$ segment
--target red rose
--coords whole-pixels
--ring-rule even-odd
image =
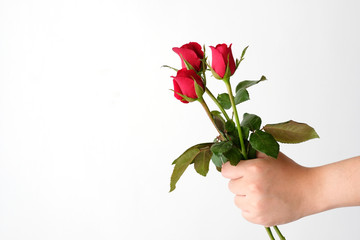
[[[187,68],[185,63],[184,60],[188,62],[194,69],[197,72],[201,70],[202,64],[201,59],[205,58],[204,57],[204,52],[203,52],[201,47],[198,43],[194,42],[190,42],[190,43],[184,45],[179,48],[175,47],[174,46],[173,51],[179,55],[182,61],[182,68]]]
[[[212,68],[215,73],[222,79],[225,75],[227,67],[229,64],[230,75],[225,77],[229,77],[235,73],[236,67],[234,59],[232,54],[231,47],[231,43],[229,47],[228,48],[226,44],[219,44],[215,47],[210,46],[210,47],[212,51]]]
[[[194,101],[200,97],[201,97],[204,92],[204,85],[200,76],[193,70],[182,69],[177,72],[177,76],[173,77],[174,91],[174,96],[178,99],[184,103],[188,103],[189,102]],[[196,87],[195,81],[199,87],[200,85],[200,88]]]

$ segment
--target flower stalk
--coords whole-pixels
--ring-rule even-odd
[[[277,234],[281,240],[286,240],[284,236],[282,234],[277,226],[276,225],[272,227],[275,229],[275,230]]]
[[[230,119],[224,108],[223,108],[219,102],[211,92],[206,86],[206,76],[205,72],[206,66],[206,61],[207,60],[203,59],[203,69],[204,69],[202,73],[203,77],[203,81],[205,86],[205,91],[218,107],[223,114],[227,121],[231,120]],[[205,53],[205,49],[204,47],[204,51]]]
[[[231,120],[230,119],[224,108],[223,108],[219,102],[207,87],[206,86],[205,91],[218,107],[223,114],[227,121]]]
[[[271,227],[265,227],[266,230],[270,239],[272,240],[276,240],[275,239],[270,228]]]
[[[241,149],[242,154],[245,159],[248,159],[246,150],[243,138],[242,133],[241,127],[237,110],[235,103],[234,97],[232,91],[230,80],[229,78],[224,78],[223,80],[227,88],[227,89],[232,107],[234,114],[235,119],[239,137]]]
[[[202,97],[201,97],[199,98],[198,99],[198,100],[201,104],[206,112],[209,118],[220,135],[221,140],[224,141],[226,140],[226,138],[220,130],[216,125],[216,124],[210,110],[208,106]]]

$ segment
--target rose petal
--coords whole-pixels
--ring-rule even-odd
[[[182,68],[186,68],[186,64],[184,62],[185,59],[196,71],[199,71],[201,66],[201,62],[197,55],[192,49],[182,48],[173,48],[173,51],[177,53],[180,57],[182,61]]]
[[[232,52],[231,48],[232,44],[230,44],[228,49],[229,57],[229,65],[231,73],[231,75],[233,75],[236,69],[236,67]]]
[[[205,58],[204,57],[204,51],[203,53],[202,48],[199,43],[194,42],[190,42],[190,43],[183,45],[182,47],[190,49],[194,51],[199,59]]]
[[[181,69],[183,70],[178,71],[178,75],[176,76],[181,76],[185,77],[190,78],[193,80],[194,80],[194,78],[198,85],[200,85],[204,90],[204,87],[203,82],[200,76],[193,70]]]
[[[216,48],[211,46],[210,47],[212,51],[212,67],[217,74],[222,78],[224,77],[226,70],[226,64],[223,58],[223,57],[222,53]],[[221,49],[222,50],[223,50],[222,46]]]
[[[176,98],[184,103],[188,103],[188,101],[182,99],[184,98],[177,94],[178,93],[179,93],[183,95],[183,94],[179,85],[175,79],[174,77],[173,81],[174,89],[174,94],[175,98]]]
[[[180,77],[176,77],[175,79],[177,82],[181,90],[182,94],[188,97],[196,99],[198,96],[196,94],[194,86],[194,81],[190,78]]]
[[[226,59],[225,56],[227,56],[228,52],[228,48],[226,44],[218,44],[216,47],[217,50],[221,53],[224,58],[225,59]]]

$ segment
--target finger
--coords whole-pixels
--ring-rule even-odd
[[[234,202],[237,207],[243,211],[243,212],[247,213],[250,211],[247,208],[246,200],[247,202],[246,196],[240,195],[236,195],[234,198]]]
[[[243,175],[243,161],[240,161],[240,163],[238,165],[234,166],[231,165],[230,162],[225,162],[227,163],[223,164],[221,172],[223,176],[224,177],[230,179],[234,179],[241,178]]]
[[[236,179],[229,180],[228,187],[231,192],[236,195],[246,196],[246,184],[242,178],[243,177]]]
[[[242,215],[244,218],[245,219],[250,222],[252,223],[259,224],[255,222],[254,217],[252,212],[248,211],[242,211]]]
[[[237,195],[234,200],[235,204],[238,208],[242,210],[242,216],[248,221],[252,223],[263,225],[267,225],[269,224],[265,223],[265,219],[260,217],[251,207],[249,201],[248,197],[241,196]]]

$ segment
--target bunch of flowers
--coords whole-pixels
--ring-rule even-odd
[[[224,44],[219,44],[214,47],[210,46],[212,53],[212,61],[210,65],[205,52],[205,46],[201,47],[197,42],[191,42],[180,47],[174,47],[173,51],[180,56],[182,68],[179,70],[173,67],[165,66],[177,71],[176,76],[173,76],[174,96],[183,103],[199,102],[202,106],[218,133],[214,141],[198,144],[189,148],[173,162],[174,168],[171,176],[170,187],[170,192],[176,188],[176,184],[189,165],[194,164],[195,171],[203,176],[207,175],[211,160],[220,172],[223,164],[229,161],[231,165],[236,165],[241,161],[256,158],[257,151],[276,159],[279,152],[279,143],[298,143],[319,137],[314,129],[308,125],[290,120],[282,123],[268,124],[262,127],[262,121],[259,116],[249,113],[244,113],[240,122],[237,105],[250,99],[248,88],[266,80],[264,75],[258,80],[248,80],[240,81],[233,90],[230,79],[236,71],[243,60],[248,47],[244,48],[239,59],[234,59],[230,45]],[[225,83],[226,93],[219,93],[216,98],[206,85],[208,72],[216,79]],[[206,94],[217,106],[219,111],[211,111],[204,98]],[[285,239],[279,230],[277,226],[273,226],[280,239]],[[270,239],[274,239],[270,227],[265,227]],[[231,108],[232,114],[227,113]]]

